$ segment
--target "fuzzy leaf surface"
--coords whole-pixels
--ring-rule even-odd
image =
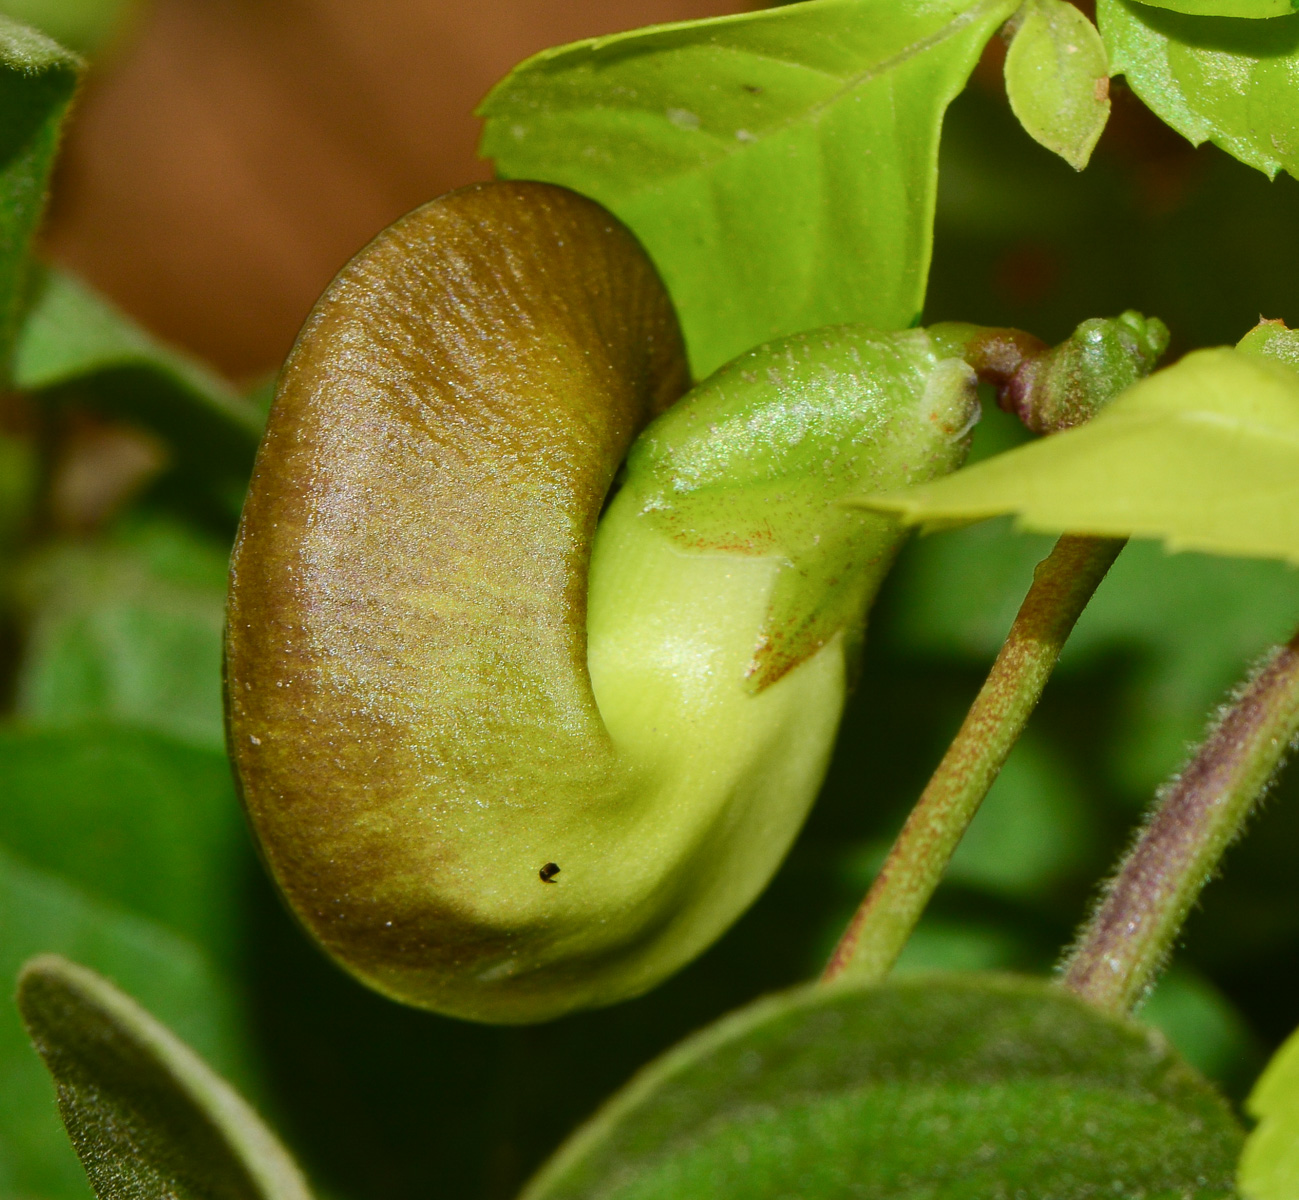
[[[502,176],[564,184],[605,204],[633,229],[659,267],[683,321],[693,370],[698,379],[755,344],[819,326],[856,321],[891,330],[913,324],[921,310],[931,249],[939,131],[948,102],[961,90],[986,41],[1015,7],[1013,0],[812,0],[737,16],[654,27],[549,50],[523,63],[494,88],[478,110],[487,121],[481,149]]]
[[[1043,982],[1002,977],[919,976],[871,989],[809,987],[764,999],[703,1030],[641,1072],[562,1148],[525,1192],[525,1200],[594,1197],[622,1200],[694,1196],[751,1198],[792,1195],[863,1200],[981,1200],[1000,1195],[1031,1195],[1066,1200],[1108,1195],[1217,1199],[1229,1193],[1242,1133],[1221,1099],[1157,1035],[1130,1022],[1113,1021]]]
[[[1247,1140],[1238,1170],[1238,1187],[1244,1200],[1289,1200],[1299,1194],[1299,1034],[1292,1034],[1272,1058],[1248,1098],[1246,1109],[1259,1123]]]
[[[937,526],[1014,513],[1020,528],[1040,532],[1161,538],[1171,550],[1196,550],[1247,557],[1273,557],[1299,564],[1299,374],[1279,361],[1240,350],[1216,349],[1195,352],[1129,389],[1088,424],[1025,445],[940,480],[901,493],[864,500],[868,507],[900,514],[907,522]]]
[[[1030,0],[1006,57],[1005,76],[1009,102],[1018,120],[1031,137],[1079,170],[1084,169],[1106,124],[1110,112],[1108,58],[1099,34],[1088,18],[1066,0]]]
[[[227,979],[191,943],[161,925],[70,882],[67,877],[35,866],[0,846],[0,974],[13,981],[23,963],[38,953],[56,952],[74,957],[117,979],[157,1011],[207,1057],[241,1079],[251,1079],[238,1004]],[[44,1197],[50,1200],[81,1200],[91,1193],[56,1113],[49,1080],[24,1031],[16,1008],[7,1003],[0,1010],[0,1083],[5,1101],[0,1106],[0,1183],[6,1195]]]
[[[39,32],[0,15],[0,363],[6,376],[25,299],[31,243],[45,206],[50,173],[57,152],[62,122],[79,79],[81,60]]]
[[[309,1200],[310,1194],[293,1160],[247,1104],[180,1039],[104,978],[59,956],[46,955],[29,962],[19,977],[18,1004],[33,1040],[55,1082],[61,1114],[99,1200],[154,1200],[158,1197],[231,1200]]]
[[[1273,178],[1280,169],[1299,175],[1299,13],[1267,20],[1194,16],[1124,0],[1097,0],[1097,18],[1114,74],[1123,74],[1140,99],[1167,124],[1197,145],[1208,141]]]

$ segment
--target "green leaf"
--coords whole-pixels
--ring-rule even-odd
[[[960,91],[984,44],[1015,6],[1014,0],[931,0],[902,6],[894,0],[811,0],[788,7],[639,30],[547,51],[520,65],[490,93],[478,111],[487,121],[481,149],[502,175],[561,183],[604,203],[634,230],[660,268],[682,318],[694,373],[700,378],[754,344],[821,325],[856,321],[891,330],[913,324],[921,309],[931,247],[939,131],[947,103]]]
[[[180,525],[158,520],[128,526],[104,542],[59,544],[49,548],[27,568],[23,589],[26,608],[32,615],[17,685],[17,713],[30,722],[46,726],[65,726],[90,720],[126,722],[162,732],[195,746],[221,751],[224,747],[220,686],[221,643],[227,562],[225,549]]]
[[[33,960],[21,971],[17,1001],[33,1040],[56,1084],[60,1112],[99,1200],[154,1200],[158,1197],[235,1200],[310,1200],[306,1184],[292,1159],[248,1105],[187,1046],[132,999],[93,972],[49,954]]]
[[[82,54],[90,54],[104,46],[139,7],[138,0],[0,0],[0,13],[38,29],[60,43]]]
[[[1299,330],[1287,329],[1282,321],[1263,320],[1237,343],[1238,350],[1282,363],[1299,372]]]
[[[79,59],[45,36],[0,15],[0,278],[0,374],[7,377],[24,299],[32,240],[45,206],[49,176],[58,147],[61,124],[78,81],[82,63]]]
[[[135,914],[152,919],[201,946],[218,961],[235,961],[242,927],[238,885],[249,865],[246,835],[224,754],[192,748],[142,730],[112,727],[49,731],[0,727],[0,845],[23,858],[29,865],[50,871]]]
[[[1217,17],[1258,19],[1289,15],[1297,10],[1292,0],[1144,0],[1151,6],[1191,15]]]
[[[1198,350],[1129,389],[1091,422],[984,461],[944,479],[893,495],[863,499],[866,507],[899,513],[907,522],[934,525],[1015,513],[1019,528],[1035,531],[1163,538],[1170,550],[1200,550],[1236,556],[1275,557],[1299,564],[1299,375],[1281,363],[1234,349]]]
[[[1005,60],[1005,75],[1008,97],[1012,110],[1029,135],[1080,171],[1085,167],[1106,124],[1110,112],[1108,58],[1099,34],[1088,18],[1066,0],[1028,0]]]
[[[155,339],[72,276],[50,268],[39,273],[14,355],[14,385],[52,397],[73,398],[90,404],[108,416],[132,420],[163,436],[182,471],[226,486],[243,483],[249,472],[262,429],[263,415],[256,405],[195,360]]]
[[[1290,1036],[1272,1058],[1247,1099],[1247,1111],[1260,1122],[1249,1137],[1240,1161],[1237,1182],[1243,1200],[1292,1200],[1299,1192],[1299,1031]]]
[[[93,896],[53,874],[30,867],[0,848],[0,975],[13,980],[22,964],[35,954],[54,951],[74,957],[119,980],[225,1071],[251,1079],[238,1006],[230,985],[191,944],[162,927]],[[15,1008],[7,1004],[0,1008],[0,1181],[0,1191],[7,1196],[79,1199],[88,1195],[84,1177],[55,1113],[49,1081],[31,1049]]]
[[[1150,996],[1140,1007],[1140,1020],[1164,1033],[1191,1066],[1213,1079],[1231,1078],[1242,1063],[1252,1065],[1259,1060],[1254,1038],[1241,1015],[1227,998],[1208,980],[1184,965],[1178,965],[1161,977]]]
[[[1047,983],[1009,978],[927,977],[899,980],[875,989],[808,987],[757,1002],[696,1035],[647,1068],[573,1136],[524,1193],[525,1200],[599,1196],[603,1200],[649,1200],[653,1197],[778,1197],[956,1200],[1023,1195],[1069,1200],[1106,1195],[1217,1199],[1229,1192],[1242,1134],[1222,1100],[1172,1053],[1162,1038],[1130,1022],[1109,1019]]]
[[[1097,0],[1098,21],[1114,74],[1123,74],[1142,101],[1166,123],[1197,145],[1209,140],[1241,161],[1273,177],[1280,169],[1299,175],[1299,14],[1264,21],[1190,16],[1125,0]]]

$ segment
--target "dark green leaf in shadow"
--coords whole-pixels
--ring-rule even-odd
[[[1299,564],[1299,375],[1278,361],[1232,349],[1199,350],[1131,388],[1088,424],[1023,446],[931,483],[891,495],[862,498],[867,507],[899,513],[907,522],[937,526],[1014,513],[1022,530],[1161,538],[1171,550],[1200,550],[1226,555],[1279,558]]]
[[[193,945],[154,922],[146,920],[67,882],[57,875],[31,867],[0,847],[0,975],[13,980],[24,962],[39,953],[56,952],[76,958],[117,979],[163,1017],[212,1062],[247,1085],[254,1084],[239,999],[230,984]],[[0,1187],[7,1196],[43,1197],[47,1200],[79,1200],[89,1196],[85,1178],[57,1117],[48,1079],[30,1045],[15,1008],[6,1004],[0,1010]]]
[[[22,579],[22,604],[30,615],[27,641],[17,680],[17,711],[27,722],[47,726],[65,726],[90,721],[129,722],[217,752],[224,748],[220,690],[221,639],[227,562],[224,547],[170,521],[154,520],[127,525],[102,542],[54,544],[28,565]]]
[[[1026,901],[1087,869],[1097,838],[1093,814],[1077,780],[1046,738],[1027,732],[1016,745],[951,860],[946,878],[951,882]]]
[[[1202,734],[1204,717],[1266,648],[1289,637],[1299,610],[1299,573],[1279,561],[1233,559],[1190,553],[1170,556],[1158,542],[1135,542],[1124,551],[1081,618],[1064,651],[1058,671],[1063,680],[1091,673],[1127,677],[1106,708],[1113,732],[1087,754],[1106,782],[1134,803],[1143,805],[1156,787],[1183,764],[1187,746]],[[1050,549],[1050,539],[1015,533],[1007,520],[997,520],[940,533],[912,542],[892,577],[895,601],[879,618],[876,636],[899,651],[928,660],[950,658],[985,671],[1001,645],[1036,566]]]
[[[1243,1134],[1224,1102],[1151,1031],[1108,1018],[1046,983],[1006,977],[921,976],[866,990],[809,987],[760,1001],[696,1035],[644,1070],[562,1148],[525,1192],[526,1200],[600,1196],[602,1200],[683,1196],[849,1198],[856,1200],[974,1200],[1018,1195],[1070,1200],[1107,1195],[1218,1199],[1229,1193]]]
[[[1271,1059],[1249,1097],[1246,1108],[1259,1122],[1247,1142],[1239,1164],[1238,1184],[1243,1200],[1292,1200],[1299,1192],[1299,1032],[1287,1040]]]
[[[13,377],[18,388],[86,402],[108,416],[130,420],[162,436],[180,469],[227,488],[242,484],[250,470],[264,419],[258,407],[197,361],[155,339],[74,277],[54,269],[44,269],[36,281],[15,349]]]
[[[893,0],[809,0],[787,7],[633,31],[546,51],[518,67],[490,93],[478,111],[487,119],[481,150],[504,176],[561,183],[603,202],[636,232],[662,272],[683,321],[693,369],[699,378],[754,344],[826,324],[859,321],[884,329],[903,328],[919,318],[930,254],[939,131],[947,103],[961,90],[986,41],[1015,7],[1014,0],[948,0],[904,6]]]
[[[1299,175],[1299,13],[1264,21],[1189,15],[1126,0],[1097,0],[1097,18],[1114,74],[1123,74],[1140,99],[1167,124],[1197,145],[1209,140],[1241,161],[1273,177],[1280,169]]]
[[[1140,1020],[1162,1031],[1191,1066],[1215,1080],[1236,1079],[1242,1066],[1252,1075],[1260,1059],[1259,1049],[1254,1037],[1238,1010],[1210,981],[1190,967],[1179,964],[1161,977],[1150,996],[1139,1008]]]
[[[246,836],[225,755],[191,747],[149,731],[120,726],[41,730],[11,726],[0,730],[0,845],[35,867],[52,872],[107,901],[155,921],[201,947],[217,962],[232,964],[237,957],[241,924],[241,884],[250,865]]]
[[[0,375],[7,376],[24,301],[32,240],[45,206],[49,176],[58,147],[62,121],[77,84],[81,67],[79,59],[45,36],[6,17],[0,16]]]
[[[55,1082],[60,1112],[98,1198],[105,1200],[310,1200],[306,1185],[291,1158],[247,1104],[188,1047],[135,1002],[97,974],[57,956],[45,955],[27,964],[19,979],[18,1004],[33,1040]]]

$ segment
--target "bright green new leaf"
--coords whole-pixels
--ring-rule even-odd
[[[31,621],[17,680],[17,710],[29,723],[63,727],[88,721],[125,722],[164,733],[190,744],[219,752],[224,748],[220,688],[221,639],[227,567],[225,548],[176,523],[155,521],[129,526],[100,542],[51,545],[24,573],[21,591]]]
[[[525,1200],[780,1197],[856,1200],[987,1200],[995,1195],[1075,1200],[1104,1195],[1218,1199],[1229,1192],[1242,1134],[1224,1102],[1155,1035],[1132,1022],[1110,1019],[1044,982],[1003,977],[921,976],[870,989],[813,986],[764,999],[692,1037],[641,1072],[559,1151],[524,1193]]]
[[[49,955],[32,960],[21,972],[17,1001],[33,1040],[55,1082],[60,1112],[99,1200],[156,1200],[159,1196],[187,1200],[309,1200],[310,1194],[293,1160],[248,1105],[185,1044],[109,981],[60,957]]]
[[[50,268],[39,275],[14,354],[14,382],[20,389],[87,402],[107,415],[137,422],[161,435],[182,471],[215,480],[219,486],[242,484],[248,475],[262,428],[263,413],[215,374],[179,351],[161,343],[72,276]]]
[[[1297,10],[1292,0],[1143,0],[1149,5],[1186,14],[1201,16],[1258,19],[1289,15]]]
[[[25,296],[32,239],[45,206],[49,176],[58,147],[61,125],[79,78],[82,62],[49,38],[6,17],[0,16],[0,374],[7,376]]]
[[[35,869],[0,848],[0,974],[12,981],[23,963],[38,953],[57,952],[77,958],[110,975],[129,988],[221,1069],[248,1079],[248,1047],[242,1035],[238,1002],[227,980],[188,941],[47,871]],[[50,1200],[89,1200],[85,1179],[55,1110],[50,1083],[24,1032],[17,1010],[8,1002],[0,1008],[0,1187],[6,1196],[41,1197]]]
[[[1283,364],[1235,349],[1200,350],[1132,387],[1086,425],[1014,449],[944,479],[900,493],[863,499],[867,507],[899,513],[907,522],[938,525],[1015,513],[1020,528],[1037,531],[1162,538],[1171,550],[1201,550],[1228,555],[1281,558],[1299,564],[1299,375]]]
[[[1010,106],[1029,135],[1081,171],[1085,167],[1107,121],[1110,112],[1108,59],[1099,34],[1088,18],[1066,0],[1028,0],[1005,60],[1005,78]]]
[[[1015,7],[1014,0],[808,0],[802,3],[734,16],[644,29],[547,51],[523,63],[491,92],[478,111],[487,121],[481,149],[502,175],[565,184],[606,204],[636,232],[661,270],[682,318],[694,371],[699,378],[755,344],[814,327],[854,320],[892,330],[914,323],[921,309],[931,248],[939,130],[948,103],[961,89],[988,38]]]
[[[1239,1163],[1238,1188],[1244,1200],[1292,1200],[1299,1195],[1299,1033],[1291,1035],[1273,1057],[1257,1082],[1247,1102],[1247,1111],[1260,1122],[1248,1139]]]
[[[1126,0],[1097,0],[1098,21],[1114,73],[1124,75],[1137,95],[1165,122],[1195,144],[1210,141],[1243,162],[1273,176],[1282,169],[1299,176],[1299,14],[1264,21],[1187,15]]]

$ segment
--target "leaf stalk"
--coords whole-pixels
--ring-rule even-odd
[[[1127,540],[1065,534],[1035,570],[1033,583],[985,682],[957,734],[897,838],[876,880],[843,934],[822,977],[824,983],[841,977],[864,983],[882,980],[896,961],[938,885],[956,847],[1000,771],[1039,700],[1065,642],[1086,605]]]
[[[1120,1013],[1137,1005],[1164,963],[1191,908],[1228,846],[1239,835],[1299,732],[1299,630],[1287,644],[1274,650],[1223,711],[1190,764],[1161,790],[1149,820],[1105,892],[1103,899],[1062,967],[1064,986],[1103,1010]]]

